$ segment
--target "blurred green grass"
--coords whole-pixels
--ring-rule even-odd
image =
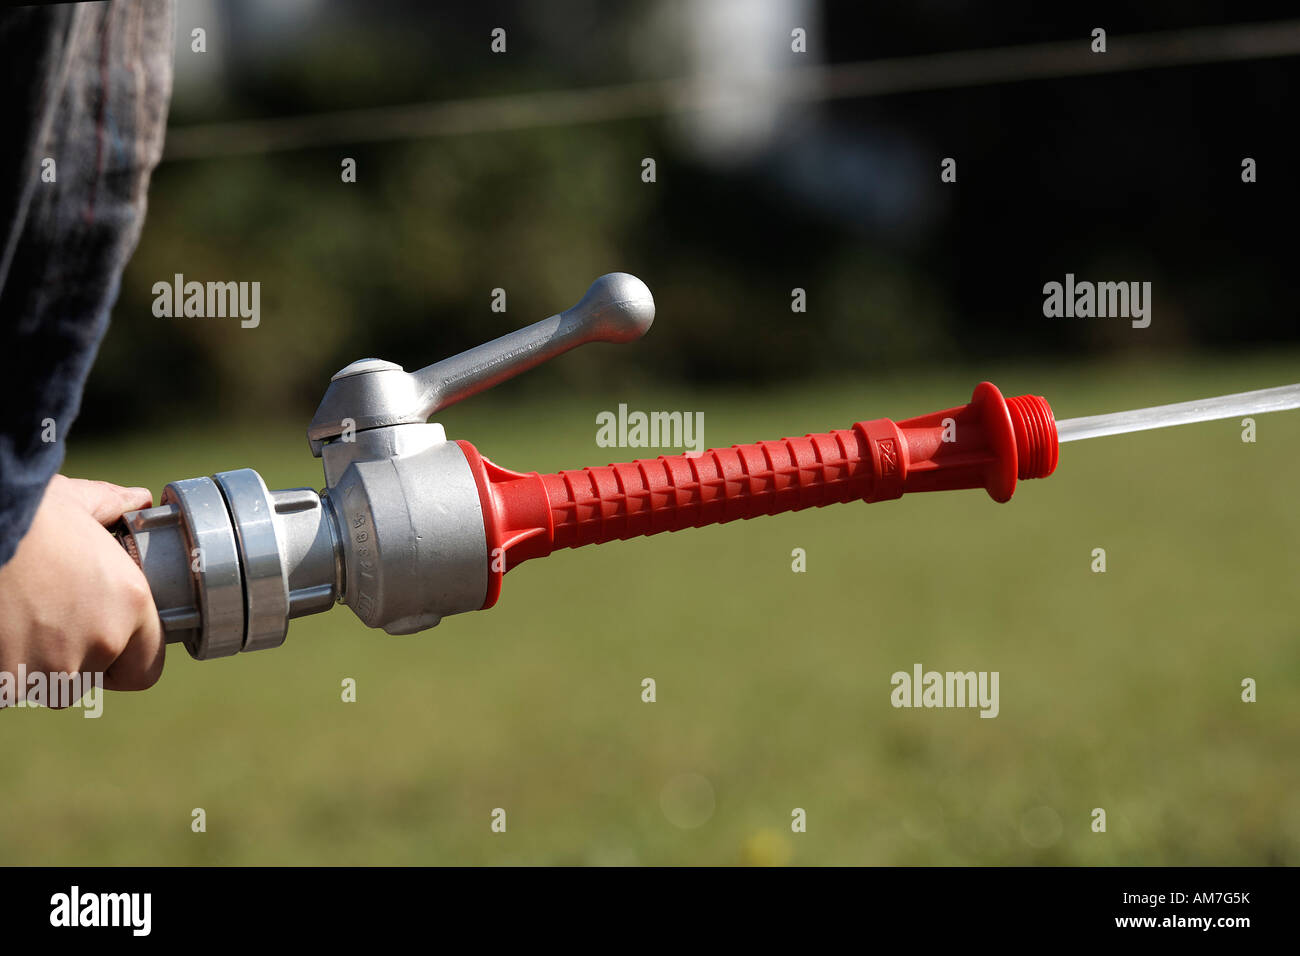
[[[497,609],[450,619],[424,635],[397,638],[366,630],[345,608],[294,623],[284,648],[208,663],[174,652],[154,691],[109,695],[100,721],[72,711],[14,710],[0,715],[0,864],[476,864],[481,863],[1300,864],[1300,633],[1296,611],[1300,516],[1296,469],[1300,413],[1259,417],[1257,444],[1243,444],[1236,420],[1068,445],[1051,480],[1023,483],[1008,506],[972,491],[818,510],[563,553],[512,571]],[[981,376],[1011,393],[1044,393],[1062,418],[1293,382],[1300,354],[1278,353],[1162,364],[1012,366],[757,392],[642,392],[511,403],[510,385],[444,414],[446,428],[506,467],[545,470],[608,462],[611,451],[594,447],[595,411],[618,406],[703,410],[709,446],[803,433],[879,416],[899,418],[961,403]],[[169,480],[249,465],[276,488],[322,483],[299,422],[224,426],[217,408],[211,421],[97,446],[74,442],[65,472],[160,489]],[[969,710],[893,710],[889,676],[918,662],[937,670],[999,670],[1002,714],[990,721]],[[661,803],[691,773],[709,781],[716,807],[702,827],[678,828]],[[1240,702],[1240,680],[1258,680],[1259,702]],[[792,808],[808,811],[807,834],[790,833]],[[489,831],[494,807],[508,810],[507,834]],[[642,678],[657,679],[658,703],[641,703]],[[1090,832],[1092,808],[1106,808],[1108,833]],[[1108,573],[1090,573],[1094,547],[1107,549]],[[339,701],[344,677],[357,679],[358,703]],[[791,549],[807,549],[807,573],[791,573]],[[207,810],[207,833],[190,832],[192,808]]]

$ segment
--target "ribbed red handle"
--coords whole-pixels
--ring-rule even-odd
[[[1006,400],[992,384],[981,383],[969,404],[898,423],[885,419],[860,422],[848,429],[720,449],[542,475],[511,472],[483,458],[469,442],[460,442],[478,485],[489,551],[490,584],[484,608],[496,602],[504,573],[523,561],[555,550],[857,500],[876,501],[899,497],[906,492],[980,487],[1000,502],[1011,498],[1017,478],[1047,477],[1057,462],[1057,436],[1050,406],[1039,396],[1022,396]]]
[[[870,492],[873,475],[864,435],[853,429],[705,451],[701,454],[668,456],[541,476],[551,508],[553,548],[572,547],[862,499]]]

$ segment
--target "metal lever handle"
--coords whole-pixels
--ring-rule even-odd
[[[400,424],[425,422],[434,413],[515,376],[573,348],[589,342],[626,343],[640,338],[654,322],[654,297],[642,281],[627,273],[612,273],[599,277],[576,305],[563,312],[410,374],[396,364],[368,358],[349,365],[334,376],[307,432],[314,454],[320,456],[323,443],[343,433],[348,425],[355,431]]]
[[[575,347],[590,342],[626,343],[640,338],[651,326],[654,316],[654,300],[645,284],[627,273],[611,273],[597,279],[578,303],[565,311],[412,373],[420,388],[419,404],[425,417],[539,365]]]

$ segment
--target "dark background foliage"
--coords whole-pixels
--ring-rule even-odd
[[[1266,347],[1298,339],[1291,244],[1297,212],[1295,59],[1279,58],[801,103],[775,110],[773,128],[740,150],[710,150],[697,119],[657,115],[513,130],[166,161],[155,176],[150,215],[78,426],[83,434],[180,415],[309,414],[334,369],[370,353],[416,367],[567,307],[597,274],[622,269],[642,276],[656,293],[659,320],[635,349],[593,349],[533,374],[521,390],[616,382],[767,385],[826,376],[867,376],[1007,355],[1063,362],[1121,352],[1142,356]],[[173,126],[630,83],[722,69],[748,43],[770,44],[769,61],[781,69],[1069,39],[1086,47],[1092,26],[1106,27],[1112,51],[1130,34],[1286,17],[1285,5],[1182,2],[1089,5],[1076,15],[1030,2],[807,3],[790,7],[809,30],[809,54],[789,53],[789,25],[779,16],[754,28],[751,16],[781,5],[738,4],[739,21],[702,20],[690,3],[272,3],[181,4]],[[1141,332],[1118,320],[1044,319],[1041,286],[1069,272],[1084,278],[1153,282],[1153,324]],[[256,331],[219,319],[158,319],[151,314],[152,284],[182,272],[189,280],[260,280],[263,318]],[[508,54],[489,52],[491,27],[508,28]],[[189,28],[208,28],[208,53],[189,51]],[[939,161],[958,159],[958,183],[940,183]],[[358,160],[358,183],[339,182],[343,156]],[[1240,182],[1242,156],[1258,160],[1259,182]],[[791,314],[791,288],[807,289],[808,312]],[[642,183],[640,161],[655,157],[659,181]],[[507,289],[508,313],[488,309],[495,287]]]

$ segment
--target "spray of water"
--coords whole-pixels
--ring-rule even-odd
[[[1057,422],[1059,443],[1193,423],[1300,408],[1300,384],[1283,386],[1191,401],[1101,415],[1061,420]]]

